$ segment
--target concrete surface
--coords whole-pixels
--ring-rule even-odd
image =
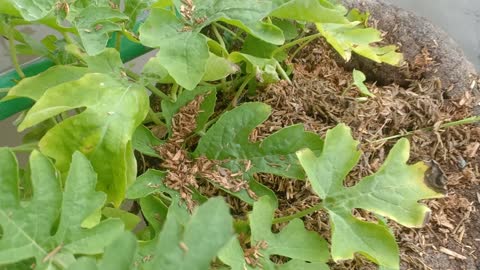
[[[476,66],[480,71],[480,0],[458,0],[454,1],[448,0],[388,0],[399,6],[412,11],[419,15],[426,17],[436,24],[445,29],[462,47],[469,58]],[[0,122],[0,146],[14,146],[21,144],[21,139],[12,123],[15,117]],[[0,37],[0,73],[12,68],[7,45],[5,40]],[[35,38],[40,39],[46,35],[45,31],[29,28],[25,28],[25,33],[31,35]],[[30,60],[28,57],[20,60],[24,62]]]

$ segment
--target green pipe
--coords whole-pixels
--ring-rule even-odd
[[[33,105],[34,101],[28,98],[16,98],[5,101],[0,101],[0,120],[3,120],[17,113],[27,109]],[[145,47],[139,43],[135,43],[122,36],[121,56],[124,63],[134,59],[146,53],[152,49]],[[54,65],[54,63],[47,59],[41,59],[22,66],[23,71],[27,77],[36,75],[46,70]],[[9,88],[15,85],[20,79],[16,71],[11,71],[0,75],[0,88]],[[116,42],[116,32],[109,41],[108,44],[109,47],[114,47]],[[7,93],[0,93],[0,99],[4,97]]]

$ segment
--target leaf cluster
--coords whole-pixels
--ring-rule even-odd
[[[0,268],[12,269],[329,269],[328,264],[362,255],[383,268],[399,269],[398,246],[384,219],[388,218],[406,226],[415,227],[423,225],[429,210],[417,201],[442,196],[423,183],[428,167],[423,163],[407,165],[409,146],[406,140],[398,142],[381,169],[352,187],[345,188],[342,182],[359,160],[358,143],[352,137],[348,128],[342,124],[328,132],[325,139],[297,125],[286,127],[262,140],[253,142],[249,135],[271,115],[271,108],[263,103],[243,101],[245,93],[255,94],[256,89],[282,79],[290,82],[292,54],[321,36],[347,60],[355,53],[379,62],[400,66],[402,59],[394,46],[379,47],[380,32],[366,26],[367,14],[347,10],[334,0],[134,0],[121,3],[117,0],[3,0],[0,6],[0,33],[10,40],[13,61],[19,53],[47,57],[56,65],[38,75],[23,78],[7,91],[3,101],[26,97],[36,103],[18,119],[18,130],[27,132],[22,147],[0,149]],[[299,181],[308,181],[322,202],[303,213],[285,217],[274,217],[277,206],[276,194],[253,177],[260,173],[271,174]],[[218,197],[208,198],[195,184],[179,190],[172,183],[172,168],[145,166],[150,160],[162,164],[183,158],[189,179],[182,179],[179,185],[200,180],[250,205],[252,210],[243,217],[233,216],[225,200]],[[138,74],[122,62],[122,47],[132,43],[157,51]],[[327,241],[317,233],[306,229],[300,217],[316,211],[325,211],[330,217],[332,238]],[[25,25],[42,25],[59,32],[36,41],[18,30]],[[15,154],[18,150],[31,151],[28,167],[20,169]],[[352,215],[352,210],[357,208],[374,213],[377,219],[367,222]],[[371,95],[363,84],[365,79],[356,72],[355,83],[365,95]],[[199,174],[200,161],[209,164],[210,174]],[[183,115],[193,103],[199,106],[192,115]],[[282,230],[272,231],[272,224],[284,223]],[[242,188],[227,188],[239,182]],[[177,135],[181,130],[188,130],[189,134]],[[180,117],[187,117],[190,123],[182,122]]]

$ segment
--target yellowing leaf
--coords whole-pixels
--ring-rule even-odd
[[[98,174],[98,189],[107,193],[109,201],[118,205],[123,199],[127,186],[134,181],[136,174],[136,164],[131,143],[132,136],[137,127],[141,124],[148,111],[148,97],[144,88],[137,85],[115,79],[105,74],[92,73],[86,75],[79,80],[61,84],[46,91],[28,113],[18,129],[23,130],[58,114],[71,110],[85,108],[84,111],[63,121],[48,131],[39,144],[41,151],[45,154],[55,159],[57,167],[64,176],[68,170],[72,154],[76,151],[80,151],[87,156]]]
[[[361,154],[358,148],[358,142],[351,137],[349,128],[344,125],[340,125],[327,132],[324,148],[319,156],[307,149],[297,153],[298,157],[307,174],[313,189],[323,200],[323,206],[328,211],[332,225],[332,256],[335,261],[347,259],[352,259],[355,253],[360,253],[381,266],[399,270],[399,260],[398,249],[394,237],[385,225],[362,221],[354,217],[351,212],[356,208],[361,208],[392,219],[405,226],[414,227],[423,226],[428,218],[430,211],[425,205],[418,203],[419,200],[442,197],[443,195],[429,188],[425,183],[424,177],[428,167],[422,162],[412,165],[407,164],[409,153],[409,145],[407,140],[402,139],[394,146],[382,167],[376,173],[361,180],[357,185],[348,188],[343,186],[343,182],[348,173],[357,163]]]
[[[395,51],[399,48],[395,46],[378,47],[372,44],[382,40],[380,33],[378,30],[371,28],[365,28],[360,26],[360,22],[349,22],[342,24],[320,23],[316,24],[318,31],[324,36],[327,41],[345,60],[349,61],[353,52],[379,63],[386,63],[392,65],[401,65],[403,62],[403,55]]]
[[[60,84],[79,79],[85,75],[88,70],[82,67],[64,66],[61,65],[52,67],[38,75],[21,80],[18,84],[11,88],[5,100],[18,97],[26,97],[36,100],[40,99],[43,94],[49,89]]]

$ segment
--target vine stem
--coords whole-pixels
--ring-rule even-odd
[[[161,98],[162,99],[167,100],[171,100],[171,98],[160,90],[154,86],[150,84],[149,84],[145,86],[145,87],[154,94]],[[125,72],[127,75],[129,77],[134,80],[138,82],[140,80],[140,76],[134,72],[128,69],[126,69]]]
[[[234,39],[238,39],[239,41],[244,42],[244,39],[241,38],[238,33],[233,32],[233,31],[226,27],[221,24],[214,22],[213,25],[217,27],[222,29],[222,30],[231,34],[234,38]]]
[[[473,124],[477,122],[480,122],[480,116],[475,116],[473,117],[467,118],[460,120],[446,123],[442,124],[439,128],[448,128],[456,126],[469,124]],[[424,128],[412,131],[410,131],[404,134],[400,134],[388,137],[373,141],[370,143],[384,142],[390,140],[404,137],[412,135],[417,132],[422,131],[431,131],[435,129],[431,127],[427,127],[429,128]]]
[[[323,204],[321,203],[318,204],[313,206],[309,208],[291,215],[277,218],[272,221],[272,224],[277,224],[281,223],[288,222],[294,219],[303,217],[318,211],[322,209],[323,208]]]
[[[288,75],[282,67],[280,63],[278,61],[276,64],[276,68],[278,72],[279,72],[281,77],[285,80],[291,85],[292,85],[292,82]]]
[[[285,44],[278,48],[273,51],[273,56],[292,47],[305,42],[309,43],[310,42],[317,38],[321,37],[323,35],[319,33],[318,33],[316,34],[315,34],[301,38]]]
[[[70,36],[68,32],[63,32],[61,33],[65,41],[69,44],[75,44],[75,43],[71,37]]]
[[[179,85],[176,83],[174,83],[171,89],[170,96],[171,94],[171,100],[172,98],[173,102],[176,102],[177,98],[177,94],[179,89]]]
[[[156,125],[161,126],[166,126],[166,124],[160,120],[160,119],[156,113],[155,113],[151,107],[149,107],[149,114],[148,114],[150,118]]]
[[[237,104],[245,89],[248,84],[255,76],[255,74],[254,73],[250,73],[243,82],[242,84],[237,91],[232,101],[231,105],[234,107],[236,107]]]
[[[211,26],[214,33],[214,34],[222,47],[222,48],[226,49],[226,46],[224,41],[218,30],[217,26],[214,24],[211,25]]]
[[[12,62],[17,73],[20,77],[22,79],[26,78],[25,74],[24,73],[19,64],[16,49],[15,42],[14,33],[13,29],[8,29],[7,32],[7,36],[9,44],[10,54]]]
[[[14,152],[29,152],[35,149],[37,149],[38,145],[38,142],[31,142],[33,143],[29,143],[14,147],[9,148]]]

